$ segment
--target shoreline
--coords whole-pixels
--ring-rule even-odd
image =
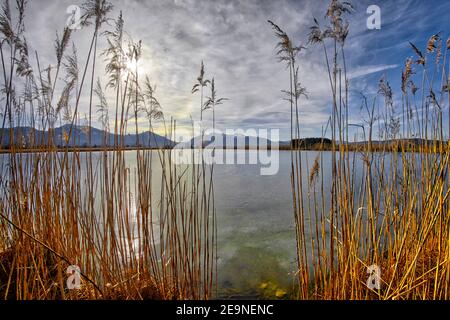
[[[73,153],[78,152],[82,153],[93,152],[101,152],[108,151],[106,152],[119,151],[143,151],[166,150],[171,150],[175,148],[171,147],[80,147],[60,148],[56,147],[54,148],[28,148],[18,149],[0,148],[0,154],[6,154],[45,153],[53,152],[60,153],[66,152]],[[395,152],[399,153],[403,152],[414,153],[446,153],[450,147],[444,145],[441,151],[438,144],[435,146],[405,147],[399,146],[395,147],[376,147],[372,146],[370,151],[365,148],[351,146],[348,148],[344,148],[343,152],[359,152],[382,153],[384,152],[391,153]],[[257,151],[270,151],[274,150],[283,151],[319,151],[332,152],[332,148],[305,148],[295,149],[287,147],[271,148],[266,148],[262,149],[253,147],[237,147],[233,148],[213,148],[216,150],[234,150]],[[185,150],[201,150],[201,148],[186,148]],[[339,146],[336,146],[336,151],[337,153],[341,152]]]

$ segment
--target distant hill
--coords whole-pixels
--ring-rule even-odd
[[[116,136],[112,133],[108,133],[104,131],[93,127],[81,126],[75,126],[73,127],[69,143],[67,144],[65,140],[70,132],[70,125],[64,125],[53,130],[50,136],[52,137],[54,146],[59,147],[69,146],[70,147],[84,147],[88,148],[105,147],[111,147],[115,145]],[[160,135],[150,132],[144,132],[139,134],[128,134],[122,137],[117,136],[117,140],[121,145],[122,141],[125,147],[137,147],[139,141],[139,146],[149,148],[154,148],[173,147],[174,142]],[[14,145],[26,148],[34,147],[42,145],[48,145],[49,137],[49,132],[35,129],[31,127],[13,127]],[[1,144],[4,149],[10,147],[10,128],[0,129],[0,135],[2,138]],[[91,131],[91,143],[89,143],[89,131]]]
[[[427,140],[419,138],[411,138],[409,139],[394,139],[383,141],[378,141],[376,140],[371,142],[371,147],[372,151],[381,151],[385,150],[390,151],[398,151],[402,150],[411,151],[420,151],[423,147],[432,148],[434,145],[439,146],[441,143],[445,146],[449,141]],[[349,144],[351,150],[366,150],[368,146],[367,140],[362,142],[354,142]]]
[[[189,149],[190,148],[200,148],[203,144],[203,147],[212,147],[213,144],[216,149],[265,149],[269,148],[274,144],[270,140],[259,137],[248,136],[238,135],[235,136],[223,134],[219,134],[214,136],[210,135],[206,135],[202,137],[198,136],[186,142],[179,143],[176,147],[179,148]]]
[[[332,142],[333,141],[327,138],[304,138],[302,139],[296,139],[292,140],[292,144],[290,141],[284,141],[280,142],[280,149],[287,150],[292,149],[290,148],[305,150],[318,150],[320,149],[327,150],[331,149]]]
[[[413,138],[411,139],[394,139],[382,141],[371,141],[371,147],[372,151],[393,151],[395,150],[400,151],[401,149],[409,151],[419,151],[424,146],[432,147],[434,144],[439,145],[440,141],[427,140],[423,139]],[[332,140],[327,138],[305,138],[303,139],[298,139],[291,141],[293,142],[287,141],[280,142],[280,149],[285,150],[289,150],[292,146],[294,149],[309,150],[331,150],[332,146]],[[360,142],[351,142],[347,144],[350,151],[358,151],[367,150],[368,146],[368,141],[362,141]],[[336,146],[340,145],[337,141]],[[442,142],[445,144],[448,142],[444,141]]]

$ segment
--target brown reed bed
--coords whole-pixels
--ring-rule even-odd
[[[83,32],[91,32],[90,49],[84,63],[80,64],[75,44],[70,45],[72,31],[66,27],[61,38],[57,37],[55,44],[56,71],[51,68],[42,69],[43,64],[38,54],[29,54],[25,36],[25,1],[18,0],[14,9],[5,0],[0,12],[2,70],[5,82],[1,141],[4,132],[9,131],[8,151],[2,156],[0,186],[0,299],[208,299],[215,293],[216,233],[211,166],[203,165],[176,166],[170,152],[161,147],[154,150],[138,147],[135,151],[136,170],[131,172],[125,160],[126,147],[123,138],[133,124],[136,133],[144,129],[152,131],[155,121],[164,126],[167,139],[174,138],[176,122],[165,118],[149,79],[127,65],[126,61],[139,61],[142,55],[141,42],[134,42],[126,36],[122,14],[114,21],[112,30],[104,31],[112,5],[104,0],[89,0],[84,3],[82,20]],[[96,112],[106,134],[113,131],[116,137],[112,148],[89,150],[70,147],[75,140],[72,129],[80,124],[78,110],[83,93],[89,96],[88,129]],[[44,144],[31,134],[27,148],[17,143],[12,128],[24,125],[50,132]],[[67,268],[74,265],[80,268],[81,288],[71,291],[67,284]],[[97,80],[96,60],[101,57],[107,60],[106,74],[110,78],[106,88]],[[54,129],[59,122],[71,127],[64,135],[65,148],[55,148]],[[115,94],[114,108],[109,108],[105,90],[111,90]],[[138,128],[138,120],[142,115],[148,119],[149,128]],[[107,39],[107,47],[103,52],[98,45],[101,40]],[[151,183],[159,179],[160,189],[154,190]],[[84,133],[91,142],[91,129]]]
[[[411,43],[412,52],[418,60],[407,59],[402,75],[401,112],[394,102],[392,90],[386,78],[380,79],[378,96],[370,98],[363,96],[361,108],[367,115],[363,125],[357,125],[363,130],[365,143],[356,147],[349,143],[349,127],[353,125],[348,120],[350,84],[347,75],[345,46],[350,25],[346,17],[354,11],[351,3],[332,0],[326,13],[324,27],[316,18],[309,34],[309,44],[318,46],[322,51],[330,85],[331,99],[330,121],[332,178],[330,186],[324,186],[322,150],[311,169],[301,167],[301,152],[292,151],[291,166],[291,180],[297,243],[297,268],[298,299],[449,299],[450,255],[450,231],[448,175],[449,161],[448,145],[444,138],[443,111],[450,100],[447,69],[450,40],[442,39],[440,34],[431,35],[424,53]],[[291,111],[291,137],[300,139],[299,129],[301,123],[297,111],[304,88],[300,90],[297,56],[304,47],[296,47],[288,36],[280,27],[269,21],[278,39],[277,54],[280,61],[288,64],[290,89],[287,93]],[[368,266],[378,265],[380,285],[379,290],[368,286]],[[373,143],[374,126],[383,134],[384,143]],[[363,162],[363,175],[357,175],[357,155]],[[375,108],[378,99],[384,103],[384,108]],[[307,250],[308,246],[313,248],[312,253]],[[305,234],[314,234],[309,239]],[[407,141],[416,141],[412,145]],[[305,182],[310,186],[306,190]],[[419,86],[414,81],[421,81]]]

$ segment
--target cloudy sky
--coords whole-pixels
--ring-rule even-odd
[[[148,75],[157,86],[157,95],[167,118],[173,116],[181,126],[188,124],[189,117],[199,119],[199,97],[190,93],[198,75],[201,61],[205,63],[207,78],[215,77],[218,95],[231,99],[216,109],[217,125],[220,129],[231,128],[281,128],[281,139],[287,139],[289,135],[289,106],[282,98],[281,90],[288,88],[289,78],[286,68],[276,60],[275,53],[276,40],[267,20],[272,20],[283,28],[295,42],[306,45],[308,32],[314,18],[322,21],[329,1],[305,0],[243,0],[239,1],[211,0],[111,0],[114,8],[110,18],[116,18],[122,9],[127,33],[135,40],[143,40],[143,57],[139,67],[139,73]],[[399,87],[401,72],[406,58],[414,55],[407,41],[412,41],[420,48],[425,48],[428,38],[439,31],[445,40],[449,35],[450,2],[446,0],[437,1],[401,0],[379,1],[354,1],[356,12],[351,16],[350,25],[351,29],[346,48],[352,93],[350,112],[352,122],[361,123],[364,116],[360,109],[360,99],[357,93],[361,91],[370,97],[376,95],[378,79],[385,73],[397,94],[394,98],[400,102]],[[303,136],[320,136],[330,114],[330,90],[321,47],[309,46],[300,56],[299,61],[301,82],[309,94],[309,99],[301,100],[300,115]],[[82,1],[72,0],[29,0],[26,27],[30,50],[39,52],[41,64],[55,64],[53,44],[56,30],[61,33],[68,17],[66,10],[69,5],[81,5]],[[73,39],[77,47],[80,65],[84,65],[92,32],[92,26],[76,31]],[[368,30],[366,26],[367,6],[375,4],[381,8],[381,30]],[[81,100],[80,111],[85,114],[88,109],[88,99],[86,90]],[[104,61],[100,61],[96,73],[105,85]],[[99,50],[105,49],[105,38],[100,38]],[[100,127],[99,121],[95,121],[93,125]],[[105,25],[104,30],[113,28]],[[107,94],[113,98],[113,91]]]

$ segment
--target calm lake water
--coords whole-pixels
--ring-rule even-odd
[[[274,296],[277,291],[280,295],[289,293],[293,286],[296,267],[295,229],[294,225],[290,179],[290,167],[291,155],[289,151],[279,151],[279,171],[273,175],[261,175],[261,166],[256,164],[237,164],[215,165],[214,174],[215,201],[218,220],[218,265],[219,297],[237,297]],[[327,195],[330,189],[331,167],[331,153],[323,152],[321,168],[323,172],[324,190]],[[158,195],[161,174],[160,165],[156,151],[153,151],[153,184],[155,195]],[[318,153],[313,151],[302,151],[304,171],[311,167]],[[134,173],[136,169],[136,151],[127,151],[125,155],[126,166]],[[354,154],[356,181],[362,174],[363,166],[360,154]],[[3,174],[7,172],[7,155],[0,155]],[[94,163],[99,163],[102,153],[91,153]],[[229,151],[235,153],[258,153],[258,151],[240,151]],[[308,175],[304,174],[304,184],[308,189]],[[304,198],[308,202],[308,192],[304,192]],[[82,158],[87,156],[82,153]]]
[[[279,170],[275,175],[261,175],[261,165],[255,164],[215,164],[214,169],[215,204],[218,220],[218,273],[219,297],[252,297],[266,295],[273,297],[278,289],[287,293],[292,289],[296,267],[295,228],[293,217],[291,185],[290,184],[290,165],[291,157],[289,151],[280,151],[278,160]],[[323,153],[324,184],[329,185],[328,181],[331,176],[331,153]],[[319,153],[306,151],[302,152],[303,164],[305,169],[313,163]],[[135,152],[129,152],[126,156],[126,161],[132,171],[135,167]],[[257,154],[257,151],[247,151],[239,150],[230,152],[242,156],[246,155],[249,163],[249,153]],[[159,189],[158,174],[155,170],[154,188]],[[153,163],[155,169],[159,167],[159,161],[154,158]],[[308,179],[305,174],[305,186]]]

